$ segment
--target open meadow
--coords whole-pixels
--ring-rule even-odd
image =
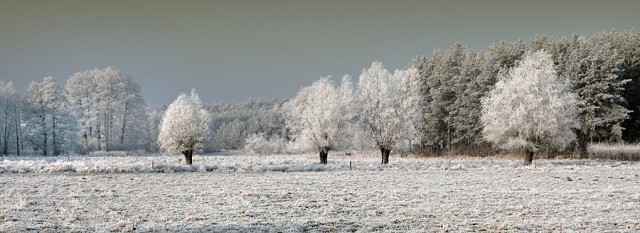
[[[245,155],[233,154],[194,156],[194,166],[181,165],[181,156],[95,157],[4,157],[0,165],[0,232],[101,232],[105,231],[128,232],[198,232],[202,231],[225,232],[370,232],[521,231],[640,232],[640,162],[580,160],[534,160],[533,166],[521,166],[522,160],[489,158],[403,158],[392,156],[389,165],[379,165],[378,154],[346,156],[330,153],[328,165],[319,165],[317,155]]]

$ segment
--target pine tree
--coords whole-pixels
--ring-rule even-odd
[[[580,37],[574,36],[569,49],[566,68],[564,75],[571,82],[578,97],[581,101],[579,105],[580,119],[581,124],[578,143],[582,155],[586,156],[586,144],[592,142],[612,142],[621,141],[623,129],[622,124],[629,116],[629,110],[624,107],[626,103],[623,94],[629,79],[623,79],[620,75],[623,59],[620,52],[602,35],[598,35],[591,38]]]
[[[622,80],[630,80],[630,82],[625,85],[624,98],[626,101],[625,108],[633,112],[629,112],[629,117],[622,125],[625,130],[623,133],[623,139],[628,142],[636,142],[640,141],[640,35],[632,30],[623,32],[618,35],[614,34],[608,34],[609,40],[611,40],[614,46],[621,54],[624,60],[621,65],[619,77]]]

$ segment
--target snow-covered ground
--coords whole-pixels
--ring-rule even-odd
[[[67,232],[118,231],[147,232],[151,231],[310,232],[431,231],[617,231],[640,232],[640,163],[630,162],[558,160],[536,160],[534,166],[523,167],[520,160],[497,159],[431,158],[430,159],[392,157],[388,166],[379,165],[378,156],[341,156],[332,153],[327,166],[317,165],[318,155],[282,155],[264,156],[232,155],[194,156],[194,167],[179,165],[181,156],[116,157],[4,158],[0,164],[0,232],[41,231]]]

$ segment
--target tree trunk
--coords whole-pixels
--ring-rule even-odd
[[[54,114],[52,117],[52,136],[53,152],[54,156],[58,156],[59,154],[58,143],[56,137],[56,118]]]
[[[5,103],[4,115],[5,119],[3,127],[4,132],[3,137],[4,142],[3,147],[3,153],[4,155],[8,154],[9,134],[9,115],[8,108],[9,110],[8,103],[8,99]]]
[[[323,147],[319,149],[320,164],[327,164],[328,162],[328,155],[329,149],[327,147]]]
[[[447,154],[451,154],[452,152],[452,139],[451,126],[449,125],[447,125]]]
[[[102,150],[102,135],[99,124],[96,125],[97,142],[97,150],[100,151]]]
[[[88,136],[89,136],[86,131],[87,130],[83,131],[82,137],[84,140],[84,144],[86,149],[89,150],[90,150],[89,147]]]
[[[126,127],[126,123],[128,111],[128,100],[125,104],[123,115],[123,120],[121,129],[120,142],[121,146],[125,145],[124,144],[125,132]]]
[[[185,161],[186,165],[192,165],[192,160],[193,150],[186,150],[181,153],[183,153],[185,157]]]
[[[3,138],[4,141],[3,146],[3,154],[6,155],[8,154],[9,136],[8,131],[10,129],[7,127],[5,127]]]
[[[532,162],[534,155],[535,152],[529,149],[525,149],[525,158],[524,165],[531,165],[532,163]]]
[[[43,121],[43,126],[44,130],[43,137],[43,156],[47,156],[48,154],[48,143],[47,141],[48,137],[47,133],[46,124],[44,120]]]
[[[587,140],[587,135],[583,133],[579,133],[578,144],[578,149],[580,154],[580,158],[582,159],[586,159],[588,157],[588,153],[587,149],[588,145]]]
[[[384,164],[388,164],[389,160],[390,150],[386,148],[381,146],[380,148],[382,156],[382,162],[380,163]]]
[[[15,115],[14,119],[15,123],[16,143],[16,152],[19,157],[20,154],[20,137],[19,128],[20,126],[19,121],[19,117],[17,107],[15,107],[14,111]]]
[[[110,116],[106,111],[104,114],[105,121],[104,122],[104,131],[105,151],[110,151],[110,147],[111,129],[112,123],[110,117]],[[108,113],[109,112],[112,110],[108,109]]]

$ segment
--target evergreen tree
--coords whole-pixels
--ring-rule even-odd
[[[582,156],[586,155],[586,143],[601,142],[614,142],[621,141],[623,128],[622,124],[629,116],[629,110],[625,108],[626,102],[624,95],[625,85],[631,80],[620,77],[622,63],[624,59],[621,54],[606,37],[601,34],[590,38],[574,36],[569,49],[568,62],[564,75],[570,80],[578,97],[581,101],[579,105],[580,119],[581,124],[578,143]]]
[[[625,108],[631,111],[629,113],[629,117],[622,125],[625,130],[623,132],[623,140],[630,142],[636,142],[640,141],[640,35],[633,31],[626,31],[619,34],[608,34],[608,40],[612,41],[614,47],[621,53],[624,60],[621,66],[621,71],[619,74],[621,80],[630,80],[625,87],[624,96],[626,103]]]

